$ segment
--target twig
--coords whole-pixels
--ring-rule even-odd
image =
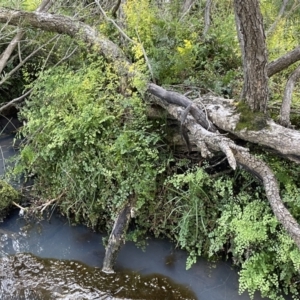
[[[148,67],[149,71],[150,72],[153,83],[156,83],[155,80],[152,69],[151,65],[147,56],[144,48],[141,42],[137,29],[136,28],[136,32],[139,42],[140,46],[141,45],[144,58]]]
[[[203,32],[203,38],[205,38],[205,36],[206,36],[210,26],[210,13],[212,4],[212,0],[208,0],[206,1],[205,12],[205,18],[204,16],[205,22],[205,26]]]
[[[48,206],[56,201],[57,201],[66,193],[65,192],[61,193],[58,197],[52,199],[41,205],[37,207],[34,208],[36,209],[41,209],[41,212],[43,212]]]
[[[41,46],[39,47],[30,54],[21,62],[13,69],[8,73],[6,75],[0,82],[0,86],[13,74],[25,64],[27,60],[28,60],[39,51],[45,46],[50,43],[58,37],[60,35],[56,35],[51,39]]]
[[[0,107],[0,113],[7,108],[16,103],[22,100],[26,97],[31,93],[33,89],[28,90],[25,94],[24,94],[21,96],[10,101],[4,105]]]
[[[269,29],[266,32],[266,36],[270,35],[275,29],[279,21],[282,17],[285,11],[287,4],[290,1],[288,0],[284,0],[282,4],[281,8],[278,15],[276,19]]]
[[[26,208],[25,208],[16,203],[17,202],[12,201],[12,204],[24,211],[28,209]]]
[[[1,145],[0,147],[1,155],[2,155],[3,165],[4,173],[6,170],[5,163],[5,159],[2,149]]]

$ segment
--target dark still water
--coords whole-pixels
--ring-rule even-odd
[[[185,252],[175,249],[173,244],[163,240],[149,239],[145,251],[139,249],[132,243],[127,243],[122,249],[118,258],[115,274],[105,274],[100,271],[105,250],[102,244],[103,235],[95,233],[83,226],[70,226],[65,218],[54,214],[50,222],[44,221],[40,223],[28,224],[18,216],[18,211],[14,211],[0,226],[0,245],[1,249],[0,270],[0,299],[135,299],[184,299],[221,300],[250,299],[248,295],[238,295],[237,272],[231,268],[229,264],[221,262],[214,264],[201,260],[189,270],[185,271],[185,264],[186,256]],[[256,295],[255,300],[263,299]]]

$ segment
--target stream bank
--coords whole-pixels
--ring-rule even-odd
[[[100,271],[105,253],[105,249],[102,242],[104,235],[97,233],[83,226],[70,226],[67,219],[55,213],[49,222],[45,220],[38,223],[28,223],[18,214],[19,210],[13,210],[0,226],[0,247],[1,251],[0,268],[0,299],[6,300],[15,299],[41,300],[50,299],[140,299],[188,299],[211,300],[250,300],[248,294],[238,295],[238,275],[228,262],[211,263],[201,258],[189,271],[185,269],[187,254],[168,241],[149,238],[145,251],[136,247],[133,242],[127,242],[120,252],[115,266],[116,274],[105,274]],[[1,155],[0,162],[0,173],[4,173],[7,167],[7,159],[16,153],[12,143],[13,136],[5,136],[0,138]],[[256,293],[255,300],[263,299]]]

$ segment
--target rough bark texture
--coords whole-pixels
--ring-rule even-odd
[[[207,0],[206,3],[205,7],[205,11],[204,20],[205,24],[203,32],[203,37],[205,38],[206,35],[209,29],[210,25],[210,13],[212,4],[212,0]]]
[[[237,160],[237,162],[259,178],[263,183],[266,193],[268,199],[272,209],[277,219],[283,226],[292,238],[299,249],[300,249],[300,226],[283,204],[280,197],[278,185],[275,176],[269,167],[262,161],[256,158],[248,153],[235,152],[235,156]]]
[[[226,99],[209,95],[203,96],[203,100],[206,105],[206,109],[210,119],[217,127],[225,131],[230,132],[242,139],[247,141],[265,146],[272,149],[293,161],[300,163],[300,132],[298,131],[286,128],[277,124],[271,119],[267,119],[267,126],[260,130],[255,131],[246,129],[240,130],[236,130],[236,125],[238,124],[240,115],[237,110],[233,99]]]
[[[114,272],[113,268],[118,255],[119,251],[121,247],[125,242],[126,234],[131,216],[131,204],[127,203],[121,210],[118,215],[116,219],[111,233],[109,237],[108,244],[106,250],[105,257],[103,263],[102,271],[106,273],[112,273]]]
[[[248,153],[244,148],[234,145],[227,137],[214,133],[206,131],[191,116],[186,119],[185,125],[189,130],[201,152],[201,156],[209,155],[213,151],[222,151],[227,157],[229,163],[234,170],[235,166],[235,162],[244,167],[251,173],[259,178],[263,183],[268,200],[277,219],[283,226],[292,238],[299,249],[300,249],[300,227],[297,222],[285,207],[280,197],[278,185],[275,176],[269,167],[261,160]],[[179,120],[184,112],[183,108],[167,103],[160,103],[171,115]],[[164,94],[169,93],[166,90]],[[164,99],[168,98],[164,95]]]
[[[268,64],[267,69],[267,73],[268,77],[270,77],[283,70],[294,63],[300,60],[300,47],[298,47],[293,50],[287,53],[281,57],[275,60]]]
[[[237,28],[241,37],[240,39],[243,62],[244,82],[242,97],[249,105],[252,110],[266,112],[269,92],[268,89],[267,64],[267,57],[265,41],[265,36],[263,26],[263,21],[259,6],[258,0],[234,0],[234,5],[236,18]]]
[[[300,65],[299,65],[290,76],[288,80],[285,88],[284,95],[281,107],[280,114],[280,124],[286,127],[290,127],[291,126],[290,117],[291,104],[292,100],[292,95],[294,88],[295,84],[300,77]]]
[[[90,46],[94,46],[96,51],[103,55],[108,59],[112,61],[118,61],[123,62],[116,66],[119,74],[128,75],[128,63],[123,51],[118,46],[89,26],[82,22],[78,21],[66,16],[57,15],[45,13],[18,11],[0,8],[0,23],[7,23],[11,25],[15,25],[25,27],[35,27],[46,31],[66,34],[75,39],[81,40]]]
[[[151,83],[148,86],[148,87],[147,91],[153,95],[157,96],[162,99],[166,100],[169,103],[178,105],[187,108],[192,102],[190,99],[180,94],[175,92],[167,91],[161,87],[155,84]],[[210,131],[215,132],[217,131],[216,127],[210,122],[206,114],[200,109],[197,106],[193,105],[190,107],[190,111],[193,116],[200,125],[206,129]]]

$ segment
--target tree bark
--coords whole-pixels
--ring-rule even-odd
[[[206,36],[210,26],[210,13],[212,4],[212,0],[206,0],[205,11],[204,19],[205,23],[204,29],[203,32],[203,36],[205,39],[205,35]]]
[[[103,263],[102,271],[106,273],[112,273],[114,272],[113,268],[122,244],[124,244],[126,239],[126,234],[131,217],[132,202],[131,204],[130,201],[121,209],[116,219],[111,233],[109,237],[108,244],[106,250],[105,257]]]
[[[294,88],[295,84],[300,77],[300,65],[299,65],[290,76],[288,80],[285,88],[284,95],[281,107],[280,114],[280,124],[286,127],[290,127],[291,126],[290,117],[291,104],[292,100],[292,95]]]
[[[6,23],[13,25],[27,27],[34,27],[50,32],[56,32],[62,34],[66,34],[75,39],[81,40],[90,46],[95,46],[95,51],[97,51],[111,61],[122,61],[124,65],[117,66],[117,70],[119,74],[128,75],[128,62],[126,57],[121,49],[103,35],[84,23],[66,16],[44,13],[31,12],[19,11],[2,8],[0,8],[0,23]]]
[[[281,71],[285,69],[296,62],[300,60],[300,47],[298,47],[293,50],[285,54],[284,55],[268,64],[267,69],[267,73],[268,77],[270,77]]]
[[[295,162],[300,163],[300,132],[295,130],[289,129],[279,125],[271,119],[267,119],[265,127],[261,130],[257,130],[257,131],[245,129],[241,130],[236,130],[236,126],[239,121],[240,115],[235,106],[234,100],[217,97],[210,95],[205,95],[202,97],[202,101],[206,106],[206,110],[210,120],[219,128],[227,132],[229,132],[244,140],[264,146],[270,149]]]
[[[274,174],[268,166],[261,160],[247,153],[240,154],[242,153],[236,151],[235,154],[238,164],[244,167],[259,178],[263,183],[266,193],[268,199],[272,209],[277,219],[282,225],[294,241],[299,250],[300,248],[300,226],[290,213],[286,208],[281,200],[277,181]]]
[[[209,132],[205,130],[196,122],[194,118],[190,117],[186,120],[185,125],[189,130],[201,152],[202,157],[210,155],[211,151],[223,151],[227,157],[229,163],[232,168],[235,169],[235,164],[241,165],[247,170],[261,180],[265,189],[267,198],[276,217],[294,241],[300,251],[300,226],[290,213],[286,208],[281,200],[278,185],[275,176],[269,167],[261,160],[253,156],[244,149],[233,144],[227,137],[214,133]],[[184,111],[179,107],[169,103],[161,103],[158,101],[171,115],[179,120]],[[165,95],[159,99],[167,99]],[[169,93],[167,90],[164,94]]]
[[[242,99],[245,100],[253,111],[260,111],[265,113],[266,111],[269,94],[268,86],[267,67],[267,56],[264,31],[263,26],[263,21],[259,6],[258,0],[234,0],[234,4],[237,28],[241,37],[240,39],[243,63],[244,83],[242,95]]]

